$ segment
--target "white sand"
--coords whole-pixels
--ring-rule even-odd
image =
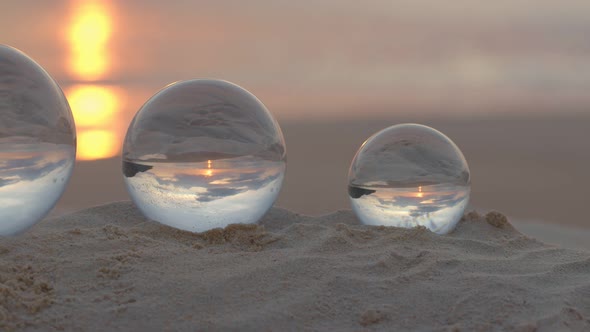
[[[0,329],[23,328],[30,330],[58,329],[99,331],[112,330],[336,330],[490,330],[545,331],[590,329],[590,253],[556,248],[519,234],[501,215],[478,216],[472,213],[448,236],[437,236],[423,229],[400,229],[359,225],[351,211],[343,211],[320,217],[308,217],[275,208],[264,219],[261,226],[233,226],[200,234],[193,234],[146,221],[128,201],[93,208],[42,222],[20,237],[0,239]]]

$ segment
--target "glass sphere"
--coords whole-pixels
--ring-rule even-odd
[[[389,127],[375,134],[365,141],[353,159],[349,172],[349,198],[354,211],[362,223],[370,225],[380,225],[410,228],[417,226],[423,226],[438,234],[445,234],[453,230],[463,214],[469,199],[470,191],[470,173],[466,160],[457,146],[446,136],[433,128],[416,124],[402,124]]]
[[[283,135],[277,122],[261,102],[253,95],[241,87],[225,81],[215,80],[191,80],[171,84],[160,91],[145,103],[135,116],[128,129],[123,148],[123,172],[126,185],[132,199],[140,210],[149,218],[164,224],[188,231],[200,232],[234,223],[255,223],[265,214],[275,201],[282,185],[286,166],[286,150]]]
[[[51,210],[61,196],[72,173],[76,152],[76,137],[74,121],[69,105],[61,89],[43,68],[22,52],[6,45],[0,45],[0,235],[12,235],[22,231],[39,221]]]

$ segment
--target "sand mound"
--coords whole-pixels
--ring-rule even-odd
[[[485,216],[469,213],[453,233],[439,237],[422,228],[402,229],[359,225],[351,211],[342,211],[314,218],[275,208],[257,225],[233,225],[199,234],[181,231],[147,221],[128,201],[96,207],[42,222],[21,236],[0,239],[0,328],[38,330],[56,329],[109,330],[350,330],[489,330],[503,329],[523,331],[590,330],[590,254],[552,247],[518,233],[501,214],[492,213]]]

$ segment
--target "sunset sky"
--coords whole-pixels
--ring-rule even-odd
[[[280,120],[312,120],[332,117],[353,118],[401,114],[448,116],[488,116],[492,114],[586,113],[590,102],[590,7],[589,1],[476,1],[460,0],[445,2],[435,0],[419,1],[169,1],[25,1],[4,2],[0,20],[1,42],[22,50],[42,65],[62,86],[74,110],[82,144],[96,139],[112,141],[109,153],[114,154],[131,117],[144,101],[162,87],[174,81],[195,78],[221,78],[237,83],[257,95]]]

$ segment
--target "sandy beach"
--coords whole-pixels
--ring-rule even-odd
[[[590,331],[590,69],[590,1],[455,2],[369,1],[193,1],[35,0],[3,2],[0,25],[0,221],[4,228],[0,241],[0,331]],[[418,129],[371,148],[370,157],[354,158],[365,140],[386,127],[408,123],[424,125],[440,131],[456,145],[425,138]],[[439,236],[423,228],[408,229],[362,225],[358,218],[378,226],[392,221],[388,216],[417,209],[429,212],[423,222],[445,225],[464,216],[452,232]],[[258,223],[210,230],[229,221]],[[435,218],[434,211],[453,211],[451,217]],[[177,229],[147,219],[164,220]],[[201,217],[196,225],[193,210]]]
[[[437,331],[498,330],[530,331],[585,330],[590,328],[590,253],[557,248],[521,234],[499,212],[482,216],[474,212],[467,214],[452,234],[438,236],[424,229],[403,229],[360,225],[351,211],[344,210],[316,217],[302,215],[274,207],[258,225],[235,225],[198,234],[181,231],[146,220],[130,202],[118,202],[82,210],[56,218],[44,220],[20,236],[0,239],[0,324],[3,329],[115,331],[132,330],[333,330],[348,331],[371,330],[433,330]]]

